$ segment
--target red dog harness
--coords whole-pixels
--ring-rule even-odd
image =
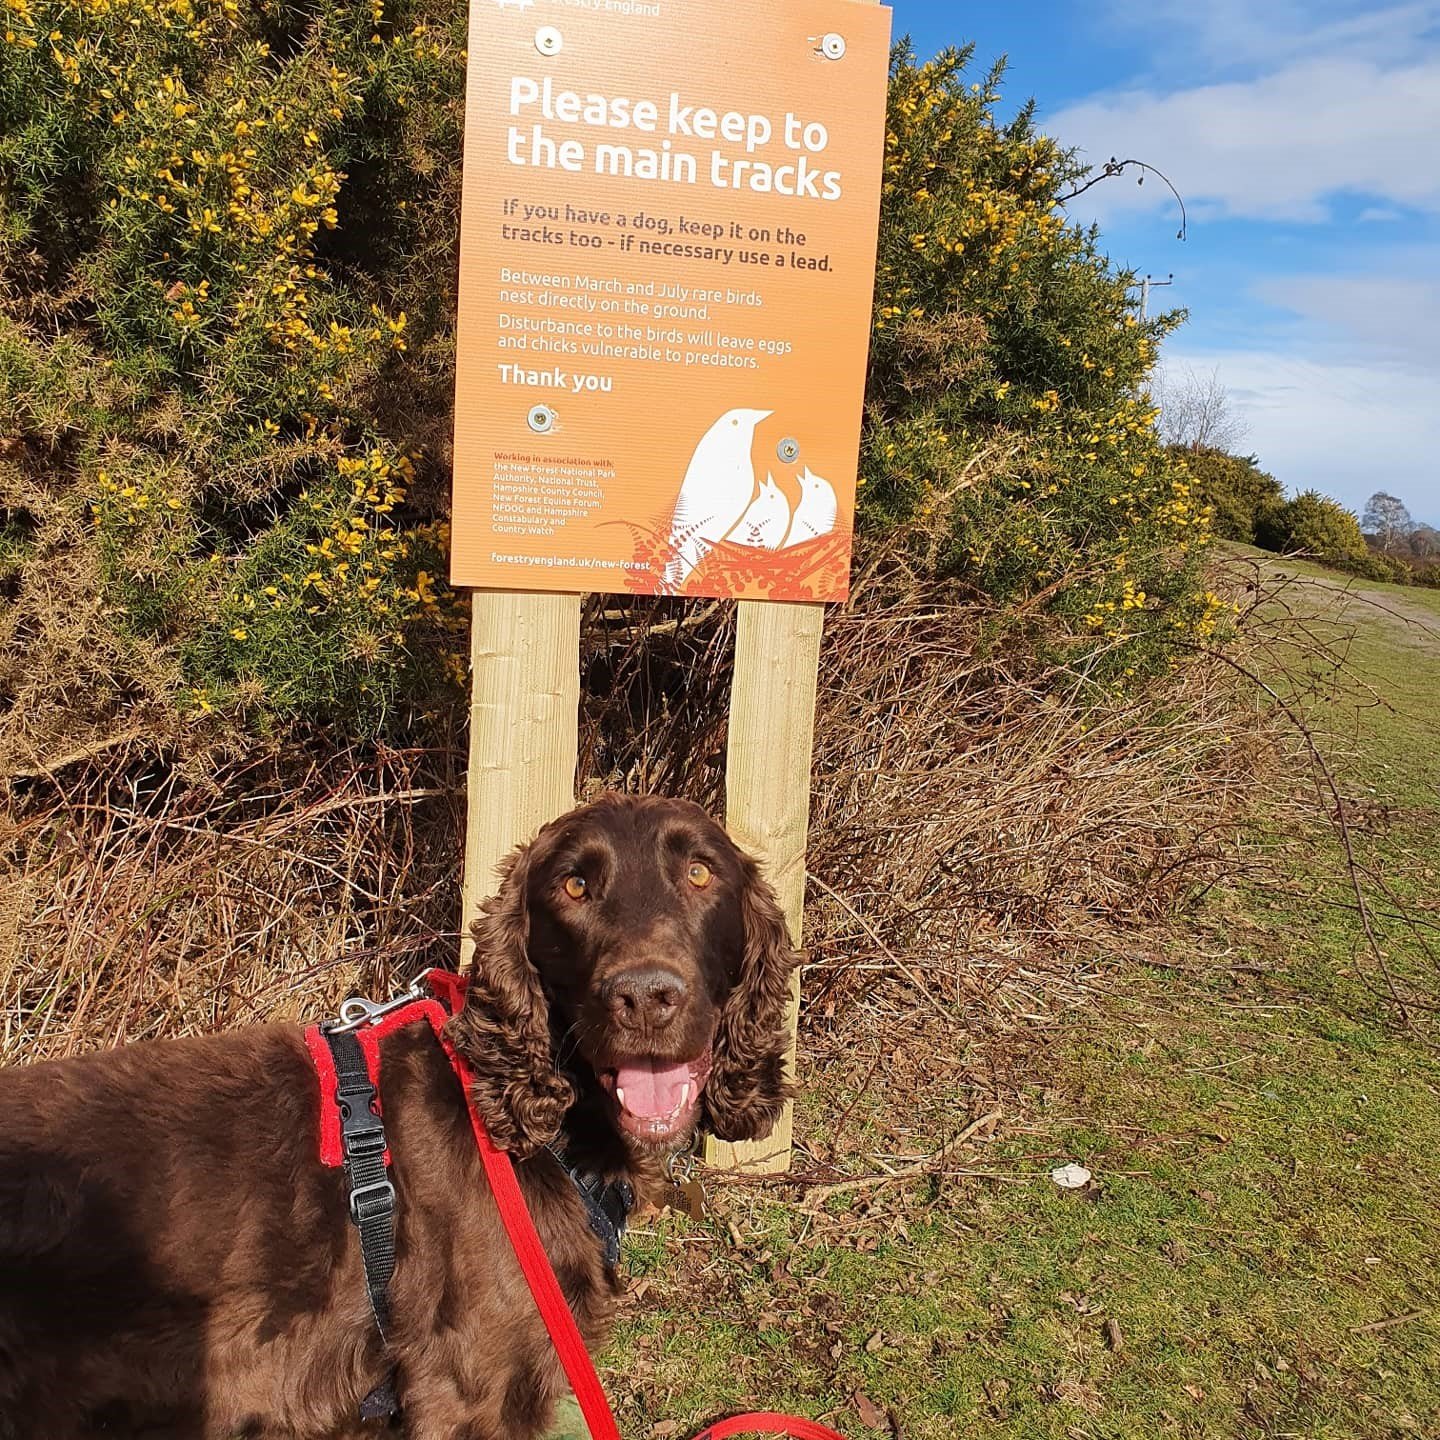
[[[355,1107],[341,1098],[348,1095],[353,1101],[357,1077],[366,1091],[377,1123],[379,1115],[380,1042],[393,1031],[422,1020],[430,1025],[461,1085],[482,1164],[521,1269],[594,1440],[622,1440],[612,1412],[577,1325],[562,1292],[524,1201],[509,1155],[495,1146],[472,1101],[472,1071],[444,1033],[447,1022],[464,1004],[466,981],[450,971],[431,970],[424,979],[432,995],[412,994],[387,1006],[360,1005],[360,1014],[346,1015],[338,1026],[314,1026],[306,1031],[306,1044],[318,1075],[322,1102],[320,1106],[319,1158],[327,1167],[338,1167],[348,1160],[352,1169],[351,1214],[359,1226],[368,1212],[364,1193],[368,1190],[393,1210],[394,1190],[386,1179],[363,1179],[357,1188],[354,1170],[356,1133],[375,1136],[374,1157],[382,1177],[389,1158],[378,1123],[367,1128]],[[708,1425],[694,1440],[718,1440],[744,1433],[779,1433],[795,1440],[844,1440],[838,1433],[813,1421],[772,1412],[751,1412]],[[327,1032],[353,1034],[368,1073],[368,1087],[362,1077],[341,1075]],[[378,1304],[372,1288],[372,1304],[383,1336],[387,1313],[383,1294]]]

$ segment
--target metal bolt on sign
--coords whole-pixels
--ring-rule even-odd
[[[527,414],[527,424],[532,431],[538,434],[547,434],[553,429],[557,417],[555,412],[548,406],[540,404],[532,407]]]
[[[561,52],[563,48],[563,37],[559,29],[553,26],[543,26],[537,30],[534,39],[535,47],[542,55],[553,56]]]
[[[845,57],[847,48],[846,39],[837,32],[830,32],[821,37],[820,52],[827,60],[837,61]]]
[[[790,436],[781,440],[777,446],[777,454],[781,461],[787,464],[793,463],[798,459],[800,452],[799,442]]]

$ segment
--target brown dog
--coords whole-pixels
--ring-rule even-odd
[[[418,1440],[527,1440],[545,1427],[563,1379],[484,1182],[456,1077],[428,1027],[420,1023],[382,1040],[381,1098],[398,1200],[390,1348],[383,1347],[369,1309],[343,1173],[318,1161],[319,1084],[300,1029],[277,1025],[0,1072],[0,1438],[61,1440],[105,1434],[197,1440],[328,1437],[365,1432],[355,1421],[362,1398],[394,1368],[406,1433]],[[597,1177],[647,1182],[659,1154],[685,1143],[704,1113],[720,1135],[737,1140],[767,1134],[785,1098],[783,1012],[794,960],[780,913],[754,865],[698,807],[678,801],[609,797],[555,821],[515,855],[481,922],[467,1002],[447,1033],[475,1071],[474,1101],[495,1140],[514,1155],[529,1209],[589,1345],[603,1338],[616,1286],[575,1186],[546,1144],[557,1141],[571,1163]]]

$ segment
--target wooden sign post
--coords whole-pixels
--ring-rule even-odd
[[[484,900],[495,892],[497,865],[519,844],[531,838],[542,825],[573,807],[578,736],[580,596],[564,594],[480,591],[472,596],[470,740],[467,779],[467,817],[462,896],[462,964],[468,963],[473,944],[468,930]]]
[[[475,589],[469,799],[463,903],[466,927],[493,888],[497,861],[574,802],[580,590],[736,599],[741,601],[727,762],[727,826],[775,886],[796,944],[801,936],[815,690],[824,603],[846,597],[882,169],[890,12],[866,0],[642,0],[603,8],[562,0],[471,0],[457,373],[452,582]],[[789,1164],[789,1115],[760,1147],[712,1145],[711,1162],[771,1171]]]
[[[824,610],[819,604],[740,602],[726,763],[726,826],[733,839],[756,858],[774,890],[793,942],[798,946],[802,938],[815,699]],[[789,1168],[793,1128],[793,1107],[788,1105],[770,1136],[762,1141],[732,1144],[707,1136],[705,1160],[714,1167],[760,1173],[779,1173]],[[789,1073],[794,1075],[801,981],[795,974],[787,1021],[790,1034]]]

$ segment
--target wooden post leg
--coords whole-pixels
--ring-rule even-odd
[[[735,667],[727,751],[726,824],[734,841],[755,856],[776,894],[794,943],[801,945],[816,687],[824,606],[810,603],[742,602],[739,606]],[[792,1108],[788,1106],[770,1137],[757,1143],[730,1144],[707,1136],[705,1159],[711,1166],[761,1173],[781,1173],[789,1169],[793,1126]],[[794,980],[788,1018],[791,1041],[787,1070],[793,1078],[800,989],[798,973]]]
[[[516,845],[531,838],[542,825],[573,807],[578,738],[580,597],[576,595],[478,591],[472,597],[470,746],[467,782],[467,822],[462,897],[462,966],[468,965],[473,948],[469,930],[483,900],[496,892],[496,866]]]

